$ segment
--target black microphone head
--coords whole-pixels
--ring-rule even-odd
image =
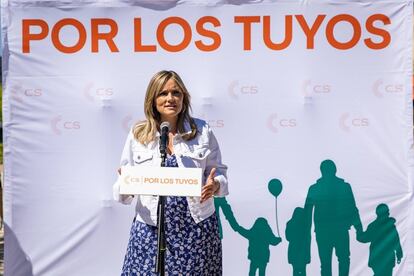
[[[166,121],[162,122],[160,126],[160,130],[163,131],[163,129],[167,128],[167,132],[169,131],[170,127],[170,123]]]
[[[162,158],[165,158],[168,141],[168,135],[170,127],[170,123],[166,121],[165,121],[161,123],[160,128],[161,135],[160,138],[160,150],[161,156],[165,156]]]

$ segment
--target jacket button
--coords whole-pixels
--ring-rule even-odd
[[[203,155],[202,153],[199,153],[199,156],[200,158],[204,156]]]
[[[139,160],[141,158],[138,154],[137,159]]]

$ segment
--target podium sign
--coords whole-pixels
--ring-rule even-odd
[[[123,166],[118,181],[120,181],[120,194],[133,194],[150,195],[173,196],[201,196],[202,176],[202,172],[201,168],[188,168],[166,167],[154,167],[132,166]]]

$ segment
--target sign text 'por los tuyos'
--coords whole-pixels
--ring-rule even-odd
[[[284,15],[284,25],[276,25],[273,21],[277,19],[268,15],[258,16],[234,16],[233,23],[240,31],[240,40],[231,44],[244,51],[252,51],[257,44],[261,43],[268,49],[274,51],[280,51],[288,48],[296,36],[306,37],[303,47],[309,50],[315,49],[315,37],[318,36],[318,44],[323,39],[333,48],[339,50],[350,50],[360,43],[373,50],[380,50],[386,48],[392,41],[391,35],[387,28],[392,22],[387,15],[379,13],[360,19],[350,14],[343,13],[332,16],[321,14],[309,18],[302,14],[290,15]],[[28,54],[33,52],[32,47],[38,43],[49,43],[58,53],[71,54],[83,51],[95,53],[106,52],[116,53],[122,51],[127,45],[117,42],[117,36],[120,31],[116,20],[109,18],[92,18],[85,23],[75,18],[64,18],[52,23],[40,18],[22,19],[22,52]],[[173,53],[184,51],[189,47],[194,47],[202,52],[211,52],[219,49],[224,38],[219,30],[224,27],[220,19],[213,16],[204,16],[193,22],[178,16],[171,16],[160,20],[155,29],[144,35],[142,30],[148,29],[143,18],[137,17],[132,19],[133,29],[131,45],[126,48],[130,49],[132,45],[135,53],[164,51]],[[178,42],[168,41],[167,30],[171,26],[179,29]],[[63,29],[71,31],[71,36],[76,38],[72,45],[68,45],[61,38],[61,33]],[[338,26],[346,26],[352,31],[346,39],[340,37]],[[259,35],[263,40],[252,43],[252,38]],[[283,33],[282,38],[275,42],[274,36]],[[203,39],[194,39],[195,35]]]
[[[143,183],[149,183],[168,184],[181,184],[198,185],[198,180],[196,179],[175,178],[164,178],[150,177],[146,177],[142,179]],[[130,182],[139,182],[138,178],[137,180]]]

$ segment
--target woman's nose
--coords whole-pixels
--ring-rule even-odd
[[[172,101],[174,98],[172,94],[173,93],[168,93],[167,96],[167,101]]]

